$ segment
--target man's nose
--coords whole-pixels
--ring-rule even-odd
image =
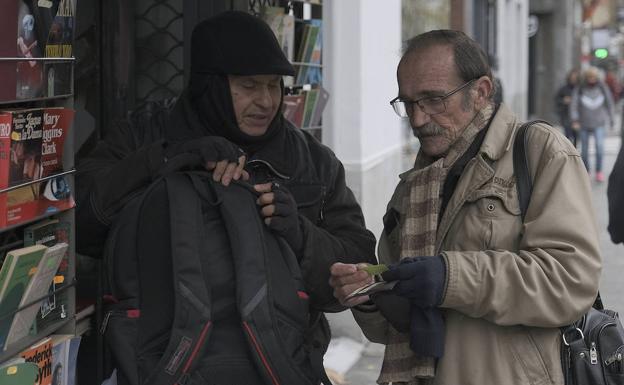
[[[431,120],[431,116],[422,111],[420,107],[414,104],[409,118],[410,119],[410,123],[412,127],[419,127],[430,122]]]
[[[258,92],[257,96],[255,100],[258,105],[269,108],[272,104],[272,96],[270,90],[266,87],[262,87]]]

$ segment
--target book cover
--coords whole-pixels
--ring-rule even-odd
[[[7,252],[4,263],[0,269],[0,346],[4,346],[8,332],[12,322],[15,312],[18,308],[24,292],[31,278],[35,273],[37,267],[44,253],[47,248],[41,244],[18,249]]]
[[[81,338],[72,335],[60,334],[51,336],[52,342],[52,376],[51,385],[75,385],[75,377],[77,354]]]
[[[307,96],[305,101],[304,112],[304,116],[303,121],[302,128],[310,127],[310,120],[312,116],[314,109],[315,104],[319,94],[319,89],[315,88],[308,91]]]
[[[57,0],[38,3],[42,13],[46,15],[47,20],[52,19],[46,30],[47,36],[45,50],[45,57],[62,58],[71,58],[73,54],[73,47],[75,15],[75,4],[74,0]],[[66,62],[45,62],[44,77],[46,86],[45,93],[48,97],[63,95],[68,95],[72,93],[72,63],[68,61]],[[44,5],[49,5],[49,7],[44,7]]]
[[[71,128],[74,116],[74,110],[67,108],[57,107],[55,108],[45,108],[43,115],[43,126],[41,156],[41,176],[44,177],[63,171],[63,156],[64,144]]]
[[[40,178],[41,174],[41,152],[43,128],[43,109],[27,109],[13,111],[13,117],[10,138],[11,136],[10,155],[9,180],[10,186],[27,182]]]
[[[310,19],[310,24],[318,27],[318,33],[315,40],[310,57],[309,62],[313,64],[321,65],[322,61],[322,20],[318,19]],[[309,84],[318,84],[322,83],[322,70],[320,67],[312,66],[308,66],[307,71],[304,77],[304,83]]]
[[[57,292],[60,289],[68,282],[69,264],[69,251],[67,248],[52,282],[49,287],[48,292],[50,296],[42,301],[36,320],[34,327],[35,330],[44,330],[49,326],[67,317],[67,311],[69,307],[69,292],[65,290]],[[42,244],[49,247],[62,242],[69,244],[69,239],[71,227],[71,223],[66,221],[61,221],[57,219],[49,219],[31,225],[24,228],[24,245],[28,246],[36,244]]]
[[[285,95],[283,98],[283,113],[284,117],[296,126],[300,128],[302,124],[303,114],[303,109],[304,107],[306,94],[304,93],[294,95]]]
[[[261,11],[261,17],[272,29],[285,55],[289,61],[293,61],[294,45],[294,24],[295,20],[293,15],[285,14],[283,7],[273,7],[269,6],[267,7],[263,7]]]
[[[32,385],[35,383],[39,369],[37,365],[31,362],[24,362],[20,363],[5,366],[0,369],[0,385]]]
[[[22,297],[18,306],[21,310],[16,313],[13,319],[6,338],[5,348],[18,341],[28,335],[40,307],[40,301],[48,292],[49,287],[53,280],[62,259],[67,251],[68,247],[67,243],[59,243],[46,249],[34,273],[23,292]]]
[[[299,65],[297,73],[297,77],[296,84],[305,84],[306,79],[308,70],[311,66],[304,65],[310,63],[311,58],[316,42],[320,29],[320,27],[312,24],[306,24],[306,30],[308,31],[305,35],[305,39],[302,44],[303,48],[302,56],[300,61],[304,64]]]
[[[10,134],[12,122],[12,113],[0,113],[0,190],[9,187],[9,178],[10,146],[11,142],[10,138]],[[7,193],[0,193],[0,208],[6,208],[7,198]],[[2,215],[0,218],[0,228],[6,226],[6,216]],[[1,69],[0,71],[0,77],[2,76]]]
[[[329,92],[320,86],[318,95],[313,111],[312,116],[310,120],[310,126],[313,127],[320,126],[322,118],[322,114],[328,101],[329,97]]]
[[[52,338],[47,337],[23,351],[20,355],[24,358],[26,362],[32,362],[38,366],[38,373],[35,380],[34,385],[51,385],[52,381]]]
[[[42,57],[43,40],[39,38],[41,29],[40,21],[35,16],[35,6],[31,0],[21,0],[17,15],[17,57],[26,58],[37,58]],[[39,61],[25,60],[16,62],[16,80],[15,99],[29,99],[41,97],[44,85],[43,80],[42,63]]]

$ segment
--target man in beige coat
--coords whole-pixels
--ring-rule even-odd
[[[461,32],[443,30],[425,33],[410,40],[398,68],[399,96],[391,102],[396,112],[408,119],[421,145],[414,168],[404,173],[388,206],[379,247],[379,261],[390,265],[390,270],[382,275],[384,279],[398,282],[389,293],[345,299],[347,295],[373,280],[361,265],[335,264],[331,269],[334,294],[344,305],[351,306],[355,317],[369,340],[387,345],[378,383],[452,385],[563,384],[560,350],[561,338],[559,328],[574,321],[590,308],[597,294],[601,267],[597,233],[587,173],[578,153],[564,136],[546,124],[534,124],[528,131],[527,154],[533,189],[525,219],[521,216],[512,161],[513,142],[521,121],[504,105],[494,105],[492,76],[484,53],[476,43]]]

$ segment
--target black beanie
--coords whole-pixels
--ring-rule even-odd
[[[294,76],[295,70],[284,54],[274,34],[269,26],[259,18],[247,13],[239,11],[227,11],[199,23],[193,30],[191,40],[191,73],[197,73],[235,75],[285,75]]]

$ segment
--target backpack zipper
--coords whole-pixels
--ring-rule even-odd
[[[590,337],[590,364],[594,365],[598,364],[598,353],[597,349],[598,345],[597,342],[599,337],[602,333],[605,328],[611,326],[616,326],[616,322],[608,322],[601,326],[598,331],[591,334]]]
[[[280,385],[280,384],[275,375],[260,347],[260,346],[255,336],[247,322],[243,321],[242,323],[245,330],[249,336],[255,349],[259,356],[261,360],[271,379],[272,385]]]
[[[186,384],[189,378],[189,372],[192,365],[207,337],[209,331],[212,324],[211,321],[208,321],[203,328],[195,345],[189,357],[182,370],[181,375],[174,385],[182,385]]]

